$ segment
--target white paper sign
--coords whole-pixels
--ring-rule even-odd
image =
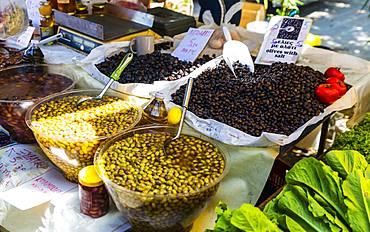
[[[194,62],[201,52],[202,52],[211,36],[214,31],[213,29],[202,29],[190,28],[183,39],[171,55],[185,61]]]
[[[29,209],[47,202],[63,193],[68,191],[78,186],[71,182],[67,181],[61,173],[55,169],[50,169],[49,171],[42,175],[31,180],[20,186],[7,191],[0,194],[0,198],[12,205],[21,210],[27,210]]]
[[[256,59],[255,63],[260,64],[271,64],[275,62],[295,63],[303,47],[304,42],[308,33],[312,23],[311,19],[291,17],[274,16],[270,21],[268,29],[265,35],[264,40],[261,47],[258,55]]]
[[[35,26],[39,26],[40,24],[40,14],[38,8],[39,10],[40,4],[40,0],[26,0],[27,12],[29,18],[32,22],[32,25]]]
[[[37,146],[31,145],[16,144],[14,145],[5,147],[0,150],[0,198],[21,210],[27,210],[50,200],[57,195],[68,191],[77,185],[68,181],[64,177],[48,160]]]
[[[16,37],[12,38],[6,40],[6,45],[9,47],[20,49],[26,48],[28,45],[31,39],[35,29],[34,27],[28,27],[23,33]]]
[[[16,144],[17,145],[8,146],[0,149],[0,192],[3,192],[20,185],[36,177],[41,175],[50,169],[52,166],[46,157],[39,155],[42,151],[37,147],[32,145],[28,145]]]

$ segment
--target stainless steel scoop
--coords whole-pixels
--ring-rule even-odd
[[[81,104],[86,101],[95,100],[101,100],[104,95],[114,81],[118,81],[120,77],[121,74],[127,66],[132,60],[133,58],[133,54],[131,53],[127,53],[120,63],[113,73],[112,73],[110,77],[111,78],[110,80],[105,86],[98,96],[94,97],[90,97],[82,98],[77,102],[77,106]]]
[[[190,99],[192,88],[193,82],[193,78],[189,78],[187,84],[187,86],[185,91],[185,95],[183,101],[182,108],[182,112],[181,117],[176,135],[172,138],[166,139],[163,145],[164,154],[166,155],[169,154],[166,149],[168,149],[169,144],[180,137],[184,122],[188,106]]]

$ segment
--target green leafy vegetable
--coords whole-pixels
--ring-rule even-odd
[[[305,229],[306,231],[329,232],[331,231],[329,225],[319,218],[315,218],[308,208],[308,203],[305,199],[307,197],[305,192],[303,188],[298,186],[290,186],[291,190],[287,190],[281,198],[278,203],[278,208],[284,213],[299,223],[301,227]]]
[[[348,175],[347,179],[343,183],[343,192],[346,197],[345,202],[348,208],[348,216],[350,225],[353,231],[370,231],[370,179],[365,179],[363,172],[358,170]]]
[[[344,231],[342,232],[349,231],[349,230],[345,224],[337,217],[335,212],[330,212],[326,210],[324,206],[326,204],[321,204],[308,192],[307,191],[307,196],[308,208],[310,212],[312,212],[313,216],[322,220],[330,226],[330,230],[333,231]]]
[[[288,216],[284,217],[286,218],[286,224],[289,231],[294,232],[304,232],[308,231],[306,230],[298,223]]]
[[[359,152],[364,156],[369,163],[370,159],[370,113],[368,113],[364,119],[363,121],[362,121],[357,125],[349,131],[346,132],[338,135],[335,139],[334,143],[331,149],[336,150],[355,150]]]
[[[335,171],[339,173],[340,177],[344,178],[344,180],[347,176],[347,175],[351,173],[355,170],[359,170],[364,171],[368,165],[366,160],[359,152],[352,150],[345,150],[341,151],[337,150],[332,150],[325,155],[325,159],[329,166]]]
[[[240,208],[233,211],[228,208],[225,204],[221,203],[216,209],[217,215],[217,220],[214,230],[207,230],[210,232],[232,232],[255,231],[280,231],[301,232],[305,231],[322,232],[343,232],[356,231],[365,232],[370,231],[370,167],[363,156],[359,153],[355,151],[331,151],[326,155],[325,159],[328,165],[313,158],[306,158],[298,162],[286,175],[286,180],[287,184],[277,196],[266,205],[263,212],[249,204],[244,204]]]
[[[222,201],[216,209],[217,214],[217,218],[215,226],[213,230],[206,230],[206,232],[255,232],[259,231],[274,232],[279,232],[281,231],[276,224],[269,220],[267,216],[261,211],[257,208],[252,205],[248,204],[244,204],[239,208],[233,211],[230,210]]]
[[[214,230],[207,230],[206,232],[238,232],[241,231],[231,224],[232,210],[228,208],[226,204],[222,202],[220,202],[216,209],[217,217],[215,226]]]
[[[256,231],[276,232],[281,231],[277,226],[277,225],[273,223],[257,208],[250,204],[243,204],[240,208],[235,210],[231,219],[231,222],[234,226],[243,231],[249,232],[250,231]]]
[[[333,171],[330,167],[312,157],[301,160],[295,164],[291,170],[287,173],[286,178],[286,183],[293,185],[298,185],[306,188],[307,190],[312,191],[317,194],[331,206],[334,210],[338,212],[339,216],[345,221],[346,217],[343,193],[342,194],[340,179],[337,173]]]

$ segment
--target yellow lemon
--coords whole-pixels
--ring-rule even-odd
[[[174,125],[179,123],[181,118],[182,113],[182,109],[178,107],[172,107],[168,112],[167,119],[168,117],[168,123],[170,124],[174,124]]]
[[[308,33],[305,43],[311,46],[320,46],[321,44],[321,37],[319,35],[311,34],[313,33]]]

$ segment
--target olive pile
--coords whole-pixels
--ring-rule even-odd
[[[237,63],[235,66],[237,77],[236,79],[223,60],[219,66],[211,70],[207,70],[195,79],[188,109],[199,117],[207,119],[214,119],[254,136],[260,136],[262,132],[268,132],[289,135],[313,117],[319,114],[323,111],[326,106],[318,101],[315,95],[315,90],[318,85],[325,82],[325,78],[323,74],[308,67],[291,64],[281,63],[275,63],[270,66],[257,65],[253,74],[249,71],[247,67]],[[181,105],[185,88],[187,86],[183,86],[172,96],[174,103]]]
[[[1,44],[0,47],[0,70],[3,68],[13,65],[15,65],[19,64],[23,62],[23,54],[24,52],[16,50],[9,48],[3,47]]]
[[[182,61],[175,57],[171,56],[171,54],[163,53],[156,51],[154,53],[140,56],[136,56],[121,75],[119,82],[123,84],[130,83],[144,83],[151,84],[155,81],[167,80],[168,81],[176,80],[189,74],[203,64],[212,59],[212,57],[206,55],[198,59],[193,63]],[[126,54],[127,53],[122,52],[120,53],[109,57],[103,62],[96,65],[100,72],[108,76],[114,71]]]
[[[141,115],[139,109],[126,101],[120,99],[116,97],[104,96],[102,100],[96,101],[86,101],[77,107],[78,100],[87,96],[70,96],[54,100],[52,100],[39,105],[32,113],[31,118],[31,124],[36,138],[40,146],[48,156],[57,166],[63,170],[67,178],[77,182],[78,173],[81,168],[92,164],[94,154],[101,142],[108,137],[117,133],[125,130],[135,125],[139,120]]]
[[[9,132],[13,139],[20,143],[34,143],[35,139],[31,130],[30,131],[25,122],[25,115],[29,107],[30,107],[39,99],[48,95],[67,90],[73,87],[73,81],[69,78],[60,75],[35,72],[22,73],[22,69],[11,70],[3,71],[0,75],[0,84],[1,88],[0,95],[0,124]]]
[[[114,192],[113,197],[120,210],[130,219],[132,226],[140,231],[179,231],[179,225],[195,211],[201,209],[205,204],[208,198],[216,193],[218,185],[218,180],[225,170],[225,159],[218,149],[210,143],[191,136],[183,135],[169,145],[167,156],[163,150],[163,144],[166,139],[171,137],[169,133],[158,133],[154,134],[144,133],[125,138],[114,143],[107,150],[103,152],[97,163],[105,176],[115,183],[125,188],[124,189],[116,188],[109,184],[110,192]]]

